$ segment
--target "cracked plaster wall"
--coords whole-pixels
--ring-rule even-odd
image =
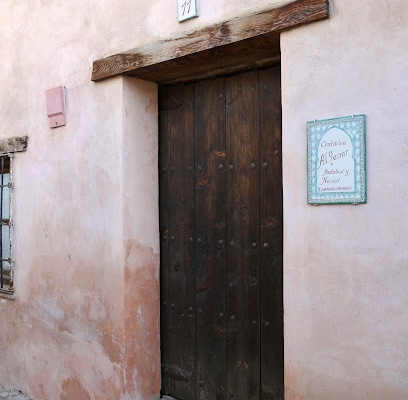
[[[92,62],[96,59],[162,39],[168,39],[225,19],[289,2],[273,0],[226,1],[212,0],[199,3],[200,18],[178,24],[175,0],[117,2],[112,0],[71,1],[53,0],[3,0],[0,5],[0,56],[3,61],[0,73],[0,137],[29,136],[28,151],[15,157],[15,301],[0,299],[0,375],[2,383],[21,390],[35,399],[149,400],[158,399],[160,387],[159,332],[159,273],[157,146],[157,89],[154,84],[120,77],[96,84],[90,81]],[[60,85],[66,87],[66,126],[55,129],[49,129],[46,111],[45,90]]]

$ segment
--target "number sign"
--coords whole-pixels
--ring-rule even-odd
[[[178,16],[179,22],[181,22],[186,20],[197,16],[197,11],[196,0],[178,0]]]

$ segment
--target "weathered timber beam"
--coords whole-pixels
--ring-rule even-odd
[[[159,84],[168,84],[185,83],[193,81],[206,79],[222,75],[243,72],[252,69],[268,66],[279,63],[280,59],[280,52],[279,33],[275,33],[249,39],[191,54],[181,57],[145,67],[140,68],[124,73],[124,75],[158,83]]]
[[[227,45],[252,38],[278,32],[309,23],[329,18],[329,9],[328,0],[297,0],[282,7],[237,18],[195,31],[178,38],[152,43],[122,54],[115,55],[102,59],[93,62],[92,81],[98,81],[131,72],[132,76],[135,70],[155,65],[160,63],[198,53],[214,48]]]

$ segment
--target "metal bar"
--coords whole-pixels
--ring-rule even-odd
[[[10,262],[9,260],[10,268],[10,278],[9,291],[14,291],[14,275],[13,246],[13,239],[14,229],[12,216],[13,200],[13,189],[12,191],[13,183],[13,165],[14,155],[9,153],[9,182],[10,186],[9,197],[9,235],[10,257]]]
[[[0,220],[4,219],[3,218],[3,198],[4,176],[4,156],[1,157],[0,169],[1,179],[0,178],[1,183],[0,194]],[[1,225],[0,230],[0,254],[1,258],[0,269],[0,286],[2,289],[4,285],[3,276],[3,228]]]

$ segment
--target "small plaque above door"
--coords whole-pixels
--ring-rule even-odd
[[[179,22],[185,21],[185,20],[196,17],[198,16],[197,11],[197,9],[196,0],[178,0],[178,18]]]
[[[308,204],[357,204],[366,202],[366,151],[365,136],[366,132],[365,115],[355,115],[346,117],[307,122],[307,146],[308,150],[307,171],[308,188],[307,198]]]

